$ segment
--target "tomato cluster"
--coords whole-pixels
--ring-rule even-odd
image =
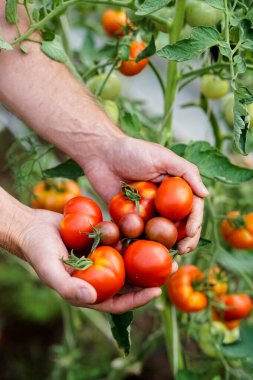
[[[241,216],[239,211],[233,211],[228,213],[228,217],[223,220],[221,224],[221,233],[224,240],[231,246],[235,248],[247,250],[248,249],[253,249],[253,213],[249,213],[245,215]]]
[[[192,208],[193,196],[190,186],[182,179],[175,177],[166,179],[158,186],[150,182],[141,181],[130,184],[123,183],[120,193],[114,196],[109,204],[109,212],[113,221],[103,221],[101,209],[94,201],[86,197],[79,196],[69,201],[64,208],[64,216],[60,228],[61,237],[67,247],[78,252],[75,256],[71,253],[72,258],[66,262],[75,268],[73,276],[84,279],[94,286],[98,294],[97,302],[101,302],[117,293],[123,285],[126,277],[129,284],[142,287],[162,286],[167,280],[172,270],[172,257],[169,250],[178,240],[186,236],[185,228],[187,217]],[[80,254],[85,256],[79,258]]]

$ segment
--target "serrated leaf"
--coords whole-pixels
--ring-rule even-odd
[[[244,58],[240,57],[242,56],[236,55],[238,56],[235,56],[233,60],[235,64],[236,72],[237,74],[241,74],[246,72],[247,68],[246,62],[245,62]]]
[[[63,63],[67,63],[69,60],[67,55],[63,47],[62,42],[60,36],[56,35],[54,39],[50,41],[43,41],[41,45],[41,49],[47,56],[56,61]]]
[[[238,184],[253,179],[253,170],[247,168],[243,168],[232,164],[222,153],[213,147],[206,141],[198,141],[189,144],[184,147],[183,144],[175,145],[172,149],[175,153],[179,154],[186,159],[191,162],[197,165],[200,171],[201,175],[207,178],[220,181],[225,183],[232,184]]]
[[[248,357],[252,358],[253,346],[253,326],[249,324],[246,323],[242,323],[240,327],[240,341],[238,341],[232,344],[222,346],[222,351],[227,357],[234,358],[243,358]]]
[[[74,161],[70,159],[65,162],[56,166],[56,167],[46,170],[43,173],[46,179],[47,178],[52,178],[56,177],[72,179],[76,179],[84,175],[84,173],[80,166]]]
[[[206,4],[207,3],[211,6],[215,8],[224,10],[225,8],[224,4],[224,0],[206,0]]]
[[[161,49],[157,51],[158,55],[168,59],[168,60],[181,61],[185,61],[193,58],[201,54],[206,50],[211,47],[217,45],[219,42],[219,32],[215,28],[209,27],[197,27],[192,29],[191,38],[177,41],[176,43],[171,45],[167,45]]]
[[[240,37],[241,41],[249,40],[253,40],[253,31],[251,21],[247,19],[241,19],[239,23]]]
[[[153,34],[151,38],[151,39],[147,47],[137,56],[136,61],[137,62],[145,58],[147,58],[155,54],[156,52],[155,40]]]
[[[236,147],[241,154],[246,154],[247,135],[249,128],[250,122],[250,118],[247,110],[246,105],[253,102],[253,94],[248,88],[241,86],[234,93],[235,102],[234,107],[234,139]]]
[[[36,22],[38,22],[40,18],[40,13],[38,9],[36,8],[34,8],[32,12],[32,19]]]
[[[6,0],[5,13],[5,18],[7,22],[11,24],[15,24],[18,22],[19,18],[17,11],[17,0]]]
[[[172,1],[170,0],[155,0],[157,1],[151,0],[145,0],[135,13],[136,15],[140,16],[144,16],[154,12],[162,8],[167,5]]]
[[[3,41],[0,36],[0,50],[9,50],[7,51],[13,50],[12,46],[7,42]]]
[[[119,315],[113,314],[109,314],[109,321],[111,328],[112,334],[117,343],[119,348],[123,350],[125,355],[128,355],[130,351],[131,342],[130,335],[130,331],[131,325],[133,318],[133,313],[134,312],[130,311]]]
[[[230,46],[227,42],[223,41],[220,41],[219,44],[219,49],[222,55],[228,57],[230,57],[232,53],[232,50]]]
[[[245,49],[253,50],[253,41],[252,41],[248,39],[244,41],[241,46]]]
[[[247,252],[240,251],[228,252],[223,248],[219,246],[217,253],[217,261],[228,270],[237,274],[245,273],[251,275],[253,271],[253,256],[251,253]]]

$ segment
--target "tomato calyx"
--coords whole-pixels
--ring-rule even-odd
[[[86,257],[84,256],[83,256],[80,258],[79,258],[74,254],[73,250],[71,250],[70,257],[70,259],[64,260],[63,256],[62,259],[63,263],[64,263],[78,270],[85,270],[87,269],[94,264],[94,262]]]
[[[140,213],[140,203],[141,196],[139,193],[138,189],[134,186],[128,184],[124,182],[122,182],[122,193],[123,195],[126,199],[134,202],[136,206],[137,212],[139,215]]]
[[[173,249],[171,249],[167,251],[170,253],[170,254],[172,258],[172,261],[173,259],[174,261],[179,254],[179,250]]]
[[[98,246],[100,242],[101,238],[101,232],[97,229],[95,228],[97,227],[92,226],[93,232],[89,233],[90,232],[84,232],[84,234],[86,234],[89,238],[94,239],[94,241],[91,248],[91,252],[93,252]]]

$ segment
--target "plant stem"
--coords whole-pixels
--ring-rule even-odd
[[[201,106],[205,113],[208,115],[213,132],[215,140],[215,147],[218,149],[220,149],[222,144],[222,135],[215,115],[211,109],[210,110],[209,105],[207,99],[204,97],[202,97],[201,102]]]
[[[151,61],[149,61],[149,65],[153,71],[158,80],[159,83],[164,97],[165,97],[165,86],[163,81],[161,77],[159,72]]]
[[[168,116],[163,128],[161,132],[161,143],[166,146],[170,146],[172,142],[172,121],[173,111],[172,109],[176,94],[176,91],[179,79],[178,74],[178,63],[175,61],[169,61],[167,71],[167,81],[165,99],[164,115]],[[170,43],[173,44],[178,40],[184,21],[185,6],[186,0],[177,0],[176,5],[175,15],[173,21],[170,34]]]

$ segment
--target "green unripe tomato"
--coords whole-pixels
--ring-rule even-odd
[[[114,124],[118,124],[119,120],[119,110],[115,102],[114,102],[110,100],[104,100],[102,103],[102,105],[107,115],[111,120]]]
[[[205,26],[210,27],[216,25],[221,21],[223,13],[222,11],[213,7],[209,5],[204,1],[190,1],[186,6],[186,23],[193,27],[201,26]]]
[[[228,93],[229,89],[229,82],[225,80],[223,80],[219,77],[215,75],[212,75],[209,74],[202,76],[200,86],[201,92],[206,98],[211,99],[218,99],[224,96]]]
[[[117,98],[121,91],[121,82],[119,78],[119,77],[114,74],[111,74],[106,83],[100,95],[100,97],[104,100],[114,100]],[[98,75],[97,75],[92,78],[87,82],[87,86],[92,93],[95,95],[100,86],[101,86],[107,75],[106,73]]]
[[[214,358],[218,358],[219,354],[218,350],[216,346],[216,342],[226,344],[230,344],[236,341],[240,338],[240,333],[238,327],[230,331],[222,322],[216,321],[211,322],[213,323],[206,323],[201,326],[199,332],[199,346],[204,353],[208,356]]]
[[[234,122],[234,114],[233,110],[234,106],[234,97],[233,93],[229,93],[224,99],[222,103],[222,108],[224,115],[225,119],[227,122],[229,126],[233,126]],[[249,127],[253,127],[253,103],[246,105],[246,108],[248,112],[250,118],[250,122]]]

